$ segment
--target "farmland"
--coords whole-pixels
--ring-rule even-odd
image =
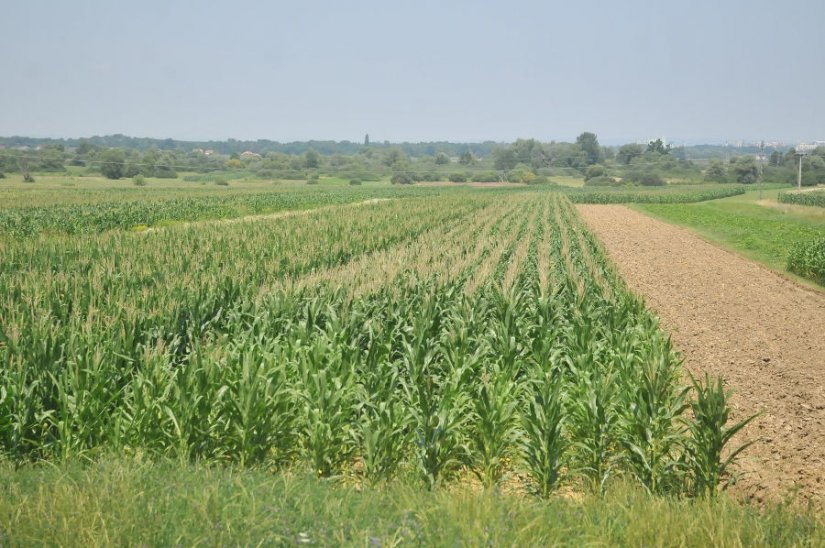
[[[143,209],[133,201],[94,196],[84,204],[41,206],[38,215],[14,216],[18,208],[2,208],[0,219],[35,218],[26,230],[5,230],[0,238],[0,454],[15,468],[44,460],[72,468],[78,462],[125,464],[122,458],[180,466],[213,466],[275,472],[275,485],[292,477],[309,493],[310,476],[344,486],[354,485],[381,494],[388,484],[404,492],[451,492],[465,485],[529,500],[570,496],[601,497],[615,489],[642,497],[715,497],[732,473],[721,452],[738,426],[727,422],[726,394],[714,379],[700,379],[692,385],[659,322],[628,289],[579,218],[567,192],[530,189],[448,189],[378,187],[305,189],[198,196],[183,206],[174,193]],[[181,222],[273,211],[303,212],[299,215],[245,217],[241,222]],[[153,210],[163,230],[130,231]],[[1,472],[2,481],[17,490],[17,473]],[[229,209],[208,210],[214,202]]]
[[[158,234],[109,233],[90,237],[46,237],[7,244],[2,256],[4,397],[3,452],[16,459],[65,459],[114,448],[149,451],[158,455],[254,464],[306,463],[321,476],[339,474],[360,463],[359,473],[372,482],[409,470],[432,487],[467,468],[492,487],[507,473],[523,473],[535,489],[546,494],[555,487],[569,456],[596,486],[618,471],[635,475],[649,490],[685,489],[675,467],[689,440],[678,424],[687,402],[680,388],[678,361],[652,317],[622,287],[566,200],[556,195],[521,194],[505,202],[484,197],[404,200],[358,207],[342,206],[337,213],[206,228],[187,227]],[[644,439],[651,432],[662,441],[656,452]],[[649,380],[648,392],[635,384],[638,374]],[[563,434],[562,416],[571,417]]]
[[[784,198],[788,193],[776,188],[764,191],[750,190],[745,194],[722,199],[690,204],[640,204],[634,207],[667,221],[691,228],[710,240],[760,262],[773,269],[782,272],[789,270],[817,282],[817,265],[822,264],[813,242],[825,237],[825,209],[788,203]],[[800,254],[799,258],[793,259],[793,254]]]

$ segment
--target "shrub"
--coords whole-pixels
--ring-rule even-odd
[[[517,166],[508,172],[508,178],[510,182],[519,183],[525,183],[529,184],[536,176],[529,167],[524,164],[518,164]]]
[[[229,186],[229,182],[226,179],[220,178],[216,179],[215,178],[214,184],[220,186]]]
[[[5,174],[2,172],[0,172],[0,179],[4,179],[5,178]]]
[[[614,178],[606,176],[599,176],[585,180],[585,186],[590,187],[596,187],[615,186],[618,184]]]
[[[349,182],[350,185],[355,186],[359,186],[363,183],[362,182],[360,179],[354,178],[356,179],[351,179]]]
[[[533,179],[526,184],[533,185],[554,185],[557,184],[550,180],[547,176],[543,175],[538,175]]]
[[[585,174],[585,181],[595,178],[607,176],[607,170],[604,165],[596,164],[588,167]]]
[[[451,173],[448,178],[449,182],[460,183],[466,182],[466,178],[467,179],[465,175],[460,173]]]
[[[23,181],[27,183],[33,183],[35,182],[35,178],[29,173],[25,173],[23,176]]]
[[[146,181],[143,175],[137,174],[139,175],[134,176],[133,179],[133,184],[136,186],[146,186]]]
[[[425,173],[418,174],[414,177],[417,181],[421,181],[432,182],[441,180],[442,177],[438,174],[434,172],[423,172]]]
[[[474,174],[471,179],[474,182],[499,182],[499,174],[493,171],[489,171],[487,172],[478,172]]]
[[[627,174],[624,179],[624,182],[632,183],[647,186],[661,186],[665,185],[664,179],[657,173],[653,171],[635,171]]]
[[[412,177],[408,174],[404,173],[397,173],[392,176],[390,180],[392,184],[412,184],[414,181]]]

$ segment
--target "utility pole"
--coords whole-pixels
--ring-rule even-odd
[[[798,190],[801,190],[802,174],[802,161],[804,154],[803,152],[797,152],[797,156],[799,157],[798,178]]]

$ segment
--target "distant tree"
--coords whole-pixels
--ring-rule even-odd
[[[391,184],[410,184],[414,183],[413,178],[409,175],[405,173],[395,173],[391,178]]]
[[[406,163],[408,159],[405,153],[398,147],[391,147],[386,153],[382,162],[389,167],[397,167]]]
[[[671,150],[671,145],[665,145],[661,138],[648,142],[647,152],[653,152],[661,154],[669,154]]]
[[[90,153],[97,149],[97,147],[86,140],[81,140],[75,150],[76,154],[81,155],[85,155]]]
[[[116,180],[124,176],[125,154],[123,150],[119,149],[108,149],[99,156],[100,163],[100,171],[106,178]]]
[[[448,155],[446,153],[442,152],[438,152],[435,157],[435,163],[438,165],[446,165],[450,163],[450,159]]]
[[[507,176],[510,182],[519,183],[525,183],[530,184],[535,179],[536,175],[526,164],[520,163],[507,173]]]
[[[514,168],[519,162],[514,150],[510,147],[501,147],[494,149],[493,154],[494,166],[496,170],[503,171],[508,171]]]
[[[576,138],[576,143],[586,155],[588,165],[595,164],[599,162],[601,158],[601,149],[596,134],[589,132],[584,132]]]
[[[460,155],[459,159],[459,163],[466,166],[474,164],[476,160],[472,152],[470,151],[465,151]]]
[[[617,161],[626,165],[630,164],[634,158],[641,156],[644,151],[643,147],[638,144],[632,143],[623,145],[620,147],[616,157]]]
[[[308,149],[304,154],[304,166],[309,169],[315,169],[320,167],[321,161],[321,156],[317,151],[313,149]]]
[[[735,159],[732,163],[731,167],[734,178],[738,183],[745,184],[751,184],[756,182],[758,178],[758,168],[754,157],[750,156],[743,156]]]
[[[716,182],[721,183],[726,181],[726,172],[724,164],[721,161],[715,160],[710,162],[710,164],[706,170],[704,176],[707,181]]]
[[[605,177],[607,174],[607,170],[604,165],[595,164],[588,167],[585,173],[585,181],[595,178],[600,177]]]
[[[369,146],[370,144],[369,133],[365,134],[364,142],[364,146]]]

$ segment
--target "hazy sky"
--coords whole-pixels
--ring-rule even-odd
[[[73,137],[120,133],[136,136],[188,139],[361,140],[368,131],[372,140],[508,141],[520,136],[571,141],[584,130],[596,132],[604,144],[664,136],[678,142],[720,142],[737,139],[825,140],[825,0],[802,0],[790,4],[757,0],[622,1],[338,1],[272,2],[19,0],[4,2],[0,17],[0,135]]]

